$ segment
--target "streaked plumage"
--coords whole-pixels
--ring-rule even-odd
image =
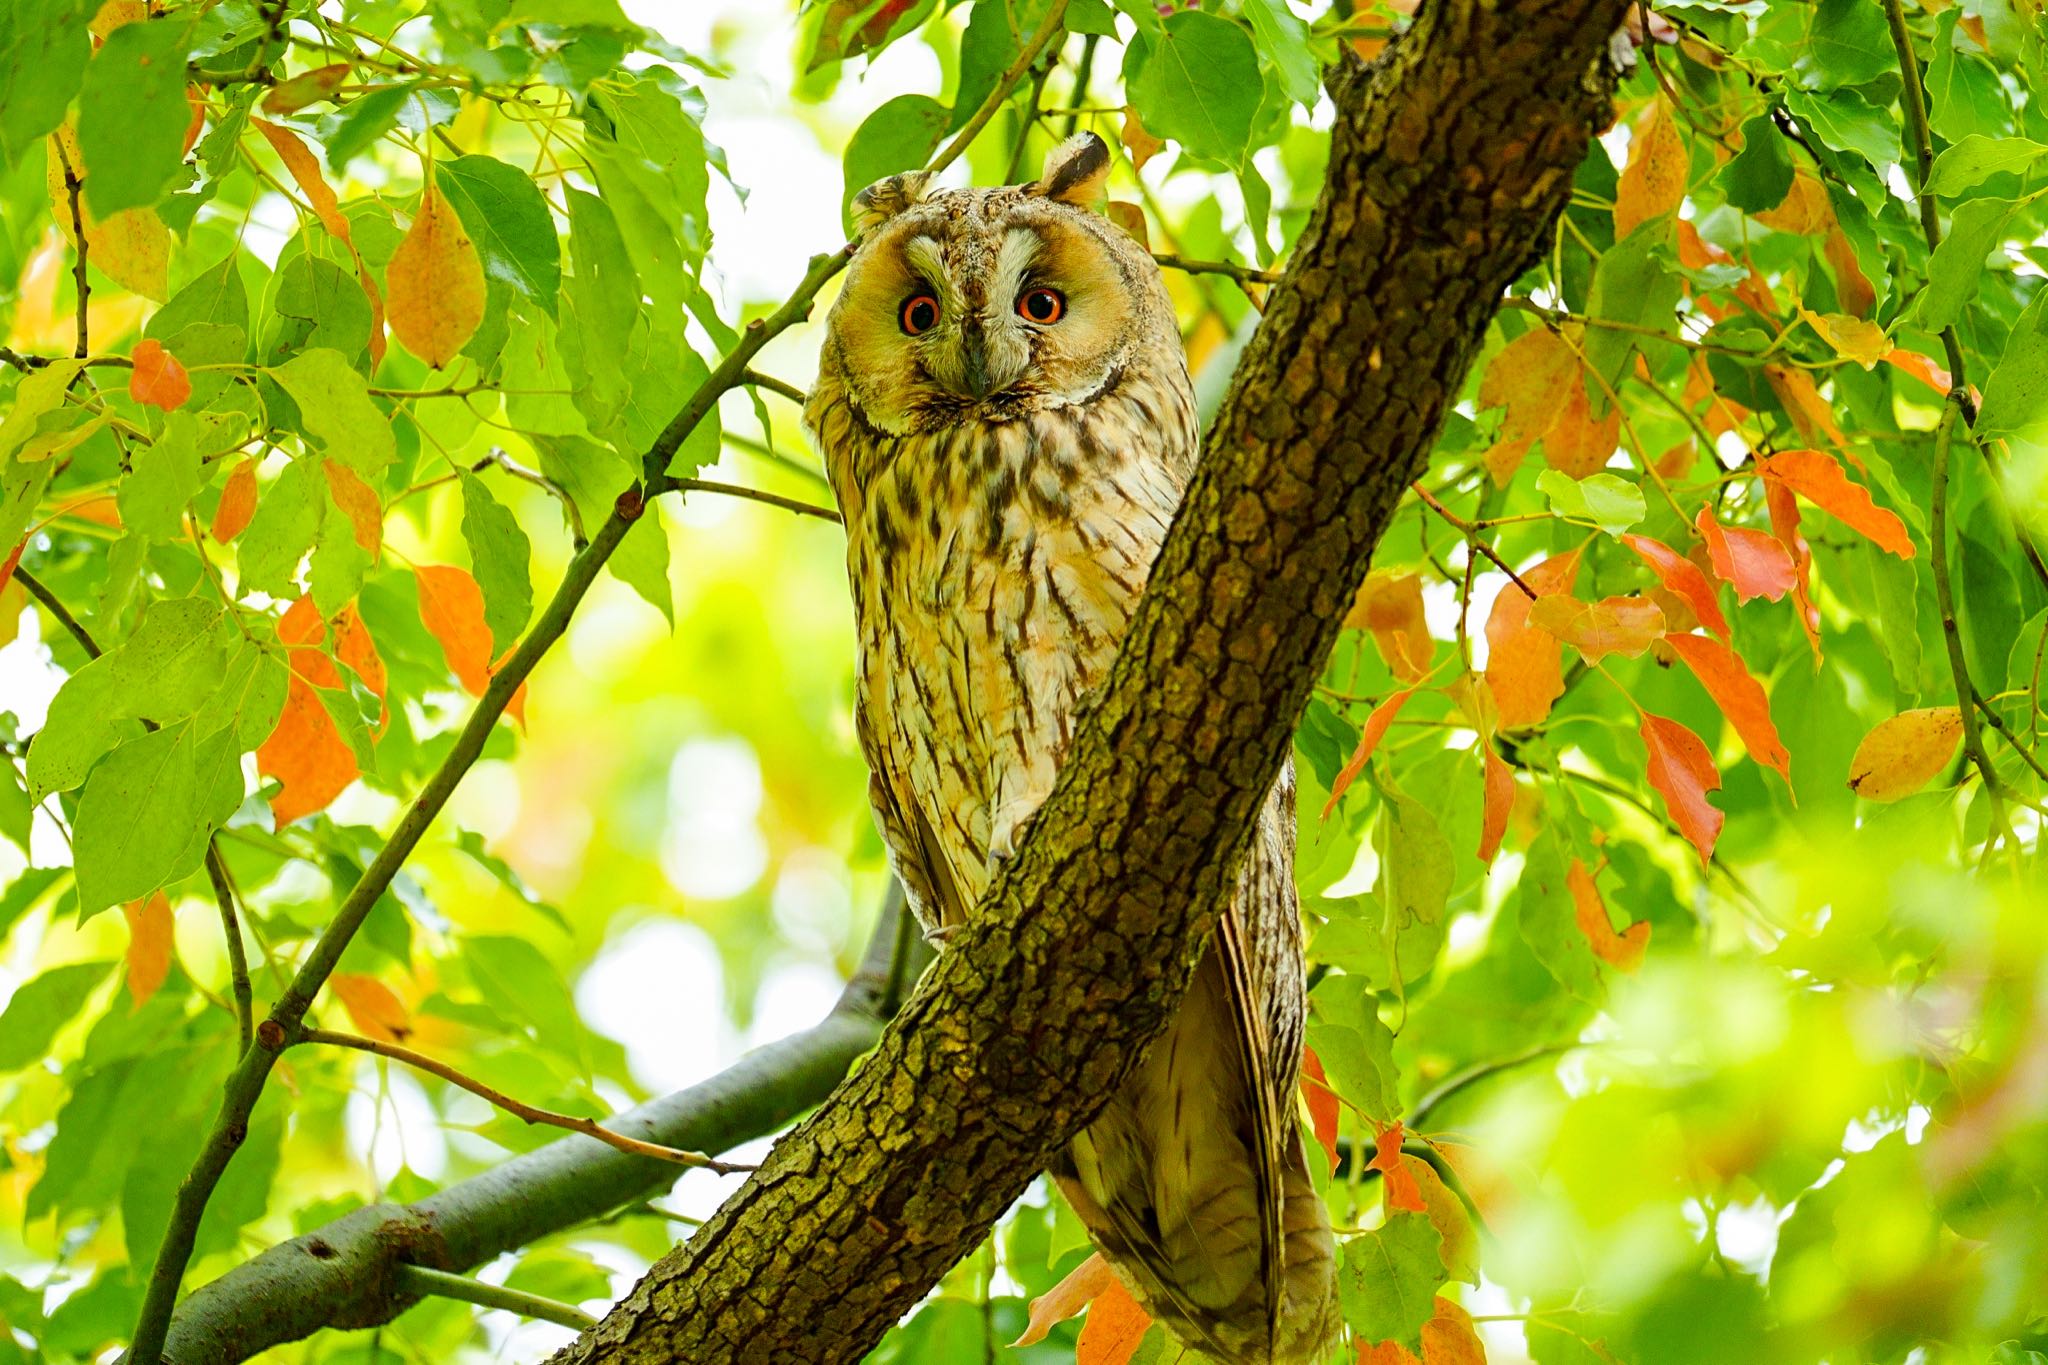
[[[1120,230],[1087,209],[1107,171],[1107,149],[1089,134],[1058,148],[1037,183],[926,194],[922,176],[892,177],[859,196],[865,237],[834,308],[806,418],[820,442],[846,522],[860,649],[858,720],[877,818],[919,918],[936,935],[961,922],[1054,783],[1082,696],[1107,672],[1194,464],[1200,434],[1178,330],[1154,261]],[[1294,1103],[1304,1013],[1299,911],[1293,883],[1293,784],[1284,771],[1269,798],[1234,901],[1176,1020],[1053,1173],[1100,1247],[1149,1309],[1187,1342],[1229,1362],[1312,1361],[1335,1330],[1332,1244],[1325,1211],[1310,1184]]]

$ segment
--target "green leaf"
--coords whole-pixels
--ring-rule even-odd
[[[554,317],[560,284],[560,250],[552,217],[537,187],[527,175],[500,160],[484,155],[468,155],[435,164],[436,184],[448,198],[476,245],[488,278],[502,281]]]
[[[1158,136],[1175,140],[1194,154],[1237,166],[1246,154],[1263,87],[1258,54],[1246,30],[1214,14],[1191,10],[1177,12],[1162,20],[1157,41],[1133,43],[1127,55],[1125,73],[1129,94],[1146,127]]]
[[[1514,896],[1516,920],[1523,940],[1556,981],[1577,998],[1597,1003],[1605,999],[1597,963],[1585,934],[1578,928],[1575,904],[1567,884],[1568,862],[1555,830],[1547,827],[1532,840]]]
[[[2009,200],[1981,198],[1964,202],[1955,209],[1948,232],[1934,251],[1927,268],[1927,286],[1920,296],[1918,319],[1923,328],[1937,332],[1961,320],[1969,303],[1975,298],[1988,260],[2004,238],[2006,226],[2017,206]]]
[[[239,249],[231,251],[219,261],[196,275],[150,318],[143,335],[168,343],[194,324],[216,324],[240,329],[245,338],[249,330],[250,310],[247,292],[238,267],[240,255]]]
[[[12,761],[0,762],[0,835],[15,845],[26,858],[30,854],[34,807],[27,790],[25,777]]]
[[[1890,663],[1895,688],[1909,706],[1922,690],[1923,653],[1918,620],[1918,565],[1884,553],[1866,552],[1863,557],[1868,565],[1877,606],[1877,635]]]
[[[966,124],[993,90],[1001,74],[1020,52],[1020,39],[1006,0],[985,0],[974,5],[959,45],[959,76],[948,126],[949,133]],[[1067,23],[1072,28],[1073,8],[1070,3]]]
[[[1290,100],[1305,106],[1314,106],[1320,94],[1320,67],[1309,44],[1309,27],[1281,0],[1245,0],[1244,13],[1252,28],[1257,49],[1278,73],[1282,89]]]
[[[344,173],[353,159],[367,151],[396,125],[400,110],[414,89],[407,85],[389,85],[367,92],[349,101],[337,111],[322,118],[318,126],[328,165],[337,174]]]
[[[1859,91],[1839,88],[1824,94],[1795,90],[1783,91],[1784,102],[1791,113],[1826,145],[1841,151],[1855,152],[1880,168],[1900,160],[1903,152],[1899,126],[1887,113],[1872,106]]]
[[[1978,438],[1997,435],[2023,436],[2038,443],[2048,439],[2048,290],[2037,291],[2014,325],[1999,363],[1985,382],[1983,402],[1974,433]]]
[[[324,616],[332,615],[354,597],[374,563],[372,556],[358,541],[353,521],[333,499],[331,487],[324,476],[318,481],[321,486],[320,522],[308,564],[307,583],[317,610]]]
[[[656,505],[650,503],[645,508],[639,522],[629,529],[608,563],[610,571],[662,614],[673,630],[675,623],[671,587],[669,578],[670,546]]]
[[[625,335],[640,312],[642,295],[639,277],[612,211],[599,197],[570,187],[566,191],[571,225],[570,252],[574,273],[565,288],[576,314],[575,322],[586,338],[586,351],[600,353],[606,340]]]
[[[0,1072],[13,1072],[44,1059],[58,1033],[77,1016],[87,1000],[107,976],[112,963],[102,961],[70,964],[47,970],[18,988],[0,1015]]]
[[[117,508],[128,531],[161,542],[184,538],[183,516],[187,505],[206,481],[196,440],[200,424],[188,413],[181,410],[167,414],[163,431],[155,441],[135,454],[132,472],[122,480],[117,491]]]
[[[1418,1347],[1422,1325],[1433,1316],[1435,1292],[1446,1280],[1441,1254],[1442,1237],[1424,1213],[1395,1213],[1379,1228],[1353,1238],[1344,1245],[1338,1278],[1339,1297],[1345,1321],[1361,1341],[1372,1343],[1391,1340]]]
[[[1594,523],[1614,536],[1642,521],[1648,512],[1641,489],[1612,473],[1597,473],[1584,480],[1574,480],[1559,470],[1547,469],[1538,474],[1537,485],[1560,515]]]
[[[474,574],[483,595],[485,618],[493,636],[494,658],[512,648],[531,617],[530,542],[511,512],[499,503],[482,480],[465,470],[459,474],[463,507],[462,530],[471,555]]]
[[[681,308],[674,281],[694,271],[710,239],[706,206],[710,158],[701,130],[685,108],[681,95],[689,89],[673,72],[655,66],[633,77],[623,77],[592,93],[585,112],[586,132],[585,155],[598,179],[600,194],[611,208],[642,281],[658,311],[671,312]]]
[[[280,655],[253,640],[243,639],[223,672],[221,684],[194,713],[197,736],[203,741],[231,727],[238,752],[253,751],[275,729],[287,695],[289,668]]]
[[[69,790],[83,780],[94,763],[132,730],[127,723],[138,719],[164,724],[191,716],[216,690],[225,657],[218,628],[223,609],[201,598],[161,599],[148,606],[132,636],[71,676],[53,698],[46,720],[31,746],[26,767],[31,794],[38,802],[51,791]]]
[[[1598,321],[1624,324],[1626,328],[1668,333],[1676,328],[1676,309],[1685,289],[1681,277],[1669,267],[1663,246],[1667,231],[1647,224],[1600,255],[1587,312]],[[1588,362],[1612,389],[1618,390],[1634,353],[1641,348],[1653,365],[1664,345],[1633,330],[1611,327],[1589,327],[1584,343]],[[1590,386],[1603,410],[1605,405],[1597,386]]]
[[[299,407],[302,427],[330,456],[341,461],[374,484],[380,481],[383,469],[396,457],[395,441],[387,417],[369,396],[367,382],[339,351],[317,348],[303,352],[269,373]]]
[[[0,461],[11,457],[44,428],[44,418],[61,412],[67,390],[83,367],[83,361],[67,358],[54,361],[24,377],[15,390],[13,406],[0,424]],[[68,426],[71,415],[61,417]]]
[[[1936,35],[1926,77],[1930,129],[1951,144],[1970,136],[2001,137],[2012,129],[2011,103],[1994,69],[1971,54],[1956,35],[1961,10],[1948,9],[1936,17]]]
[[[1807,34],[1806,55],[1825,88],[1863,84],[1896,70],[1896,56],[1881,6],[1860,0],[1823,0],[1812,12]]]
[[[1972,135],[1964,138],[1942,151],[1935,159],[1928,185],[1929,192],[1944,197],[1953,196],[1997,174],[2028,171],[2048,154],[2048,144],[2017,137],[1994,138]]]
[[[841,207],[843,225],[849,234],[853,231],[852,200],[859,191],[888,176],[924,165],[951,125],[951,112],[937,101],[921,94],[905,94],[887,101],[870,113],[848,141],[844,155],[844,178]]]
[[[336,350],[349,365],[366,364],[371,325],[370,305],[354,275],[325,260],[300,254],[281,264],[272,284],[271,317],[264,330],[258,359],[282,363],[315,347]]]
[[[192,724],[186,722],[141,736],[120,746],[94,767],[81,792],[74,827],[74,847],[81,918],[116,904],[141,898],[194,866],[182,864],[196,830],[204,828]]]
[[[98,7],[75,0],[11,0],[0,8],[0,167],[16,165],[37,142],[60,125],[72,96],[79,90],[92,52],[87,22]]]
[[[1393,1033],[1379,1017],[1377,995],[1356,975],[1331,975],[1319,982],[1312,993],[1309,1036],[1335,1091],[1374,1120],[1389,1121],[1400,1112],[1399,1074],[1392,1057]]]
[[[326,496],[315,459],[294,459],[262,493],[250,524],[237,542],[240,588],[260,591],[282,600],[297,597],[296,570],[311,547],[320,528]]]
[[[583,1052],[583,1030],[572,998],[556,967],[528,940],[506,936],[476,936],[465,939],[462,952],[478,988],[491,1000],[516,1003],[519,1016],[543,1045],[564,1058],[578,1060]]]
[[[638,34],[639,28],[626,15],[616,0],[514,0],[508,10],[497,22],[496,27],[502,28],[523,24],[547,25],[566,28],[586,27],[605,28]]]
[[[191,118],[186,96],[186,38],[190,25],[174,21],[127,23],[111,31],[87,68],[80,98],[78,141],[87,169],[83,188],[90,210],[102,219],[120,210],[155,204],[181,167],[184,135]]]

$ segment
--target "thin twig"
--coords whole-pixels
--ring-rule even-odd
[[[74,276],[76,299],[76,313],[74,358],[83,359],[89,354],[88,303],[90,292],[87,268],[88,247],[81,203],[82,177],[73,166],[60,136],[50,141],[60,160],[72,226],[75,251]]]
[[[2009,842],[2012,836],[2004,812],[2004,785],[1983,745],[1976,705],[1977,693],[1971,680],[1961,640],[1948,556],[1947,524],[1950,453],[1955,425],[1963,415],[1962,399],[1966,396],[1959,385],[1950,392],[1937,428],[1931,484],[1930,530],[1933,573],[1941,624],[1963,726],[1964,751],[1983,777],[1991,802],[1992,826]],[[1896,0],[1887,0],[1888,7],[1896,5]]]
[[[928,174],[936,175],[961,156],[983,128],[1008,99],[1017,84],[1036,62],[1042,51],[1062,32],[1067,0],[1054,0],[1037,29],[1012,64],[1002,74],[975,114],[946,145],[925,168]]]
[[[1075,135],[1086,102],[1085,97],[1091,78],[1092,70],[1100,35],[1091,33],[1085,37],[1081,54],[1076,67],[1069,102],[1072,108],[1066,111],[1066,125],[1061,136],[1069,138]],[[1047,115],[1049,111],[1040,110],[1042,115]]]
[[[1464,535],[1469,545],[1500,568],[1526,596],[1533,601],[1541,595],[1526,582],[1515,570],[1478,536],[1473,525],[1451,512],[1419,483],[1415,482],[1410,485],[1417,496],[1443,519]]]
[[[242,940],[235,898],[225,863],[213,842],[209,840],[205,863],[214,891],[221,919],[231,975],[231,984],[241,1052],[247,1053],[253,1040],[253,997],[246,954]]]
[[[830,481],[821,469],[804,463],[760,441],[731,430],[721,432],[723,443],[743,452],[774,464],[778,467],[817,483],[826,490],[830,491]]]
[[[599,1324],[597,1318],[571,1305],[535,1294],[487,1283],[468,1277],[403,1262],[395,1268],[399,1292],[464,1301],[486,1308],[507,1311],[526,1318],[550,1322],[580,1332],[589,1330]]]
[[[1191,274],[1215,274],[1228,276],[1240,284],[1254,283],[1270,285],[1278,283],[1282,277],[1280,272],[1255,268],[1227,261],[1192,260],[1178,254],[1167,252],[1153,252],[1153,259],[1162,266]]]
[[[804,390],[788,382],[754,369],[744,371],[743,380],[745,384],[774,392],[800,407],[806,403],[808,396]]]
[[[584,1134],[626,1153],[726,1174],[750,1172],[754,1166],[722,1162],[705,1155],[644,1141],[615,1132],[590,1119],[529,1105],[461,1072],[453,1066],[396,1043],[326,1029],[306,1029],[297,1041],[352,1049],[395,1061],[438,1077],[531,1124],[542,1124]]]
[[[842,521],[840,514],[834,509],[739,485],[691,478],[671,480],[670,486],[685,492],[696,491],[720,494],[755,501],[838,524]]]
[[[17,566],[13,576],[67,631],[90,658],[97,659],[103,653],[91,636],[56,596],[32,574],[24,568]]]
[[[1933,159],[1932,141],[1919,64],[1912,47],[1901,0],[1884,0],[1884,5],[1903,80],[1901,102],[1915,168],[1914,189],[1919,216],[1930,253],[1938,247],[1941,239],[1938,202],[1928,189]],[[1970,399],[1963,355],[1955,328],[1951,323],[1940,334],[1953,384],[1962,392],[1962,412],[1972,426],[1976,416],[1975,403]]]
[[[1990,703],[1980,697],[1975,701],[1984,718],[2006,741],[2009,747],[2044,781],[2048,781],[2048,769],[2015,734]]]
[[[8,347],[0,346],[0,362],[25,373],[47,366],[50,362],[47,358],[33,355],[24,355]]]

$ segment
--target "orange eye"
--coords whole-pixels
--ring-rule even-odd
[[[1050,324],[1059,321],[1065,311],[1065,301],[1062,294],[1050,288],[1038,287],[1028,290],[1019,296],[1016,305],[1017,313],[1028,320],[1042,324]]]
[[[899,313],[899,322],[902,330],[906,335],[916,336],[935,326],[939,319],[940,312],[937,300],[931,294],[918,294],[905,301]]]

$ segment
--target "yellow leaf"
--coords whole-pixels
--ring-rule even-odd
[[[1143,211],[1139,205],[1126,201],[1109,200],[1106,206],[1106,213],[1110,220],[1132,237],[1143,247],[1149,250],[1149,233]]]
[[[349,74],[350,69],[347,63],[334,63],[292,77],[278,84],[267,93],[261,102],[264,111],[273,115],[287,115],[313,103],[331,98]]]
[[[1142,168],[1150,158],[1163,149],[1164,141],[1151,133],[1145,128],[1136,110],[1129,106],[1125,106],[1121,137],[1124,146],[1130,157],[1134,171]]]
[[[1963,716],[1956,706],[1911,709],[1881,722],[1864,737],[1851,760],[1848,785],[1858,795],[1876,802],[1892,802],[1914,794],[1937,776],[1951,763],[1963,734]]]
[[[170,233],[151,207],[122,210],[101,221],[89,210],[82,188],[78,196],[78,216],[84,227],[88,262],[125,289],[161,303],[169,298],[168,273]],[[50,136],[45,175],[55,220],[66,241],[76,246],[68,172],[82,186],[87,171],[72,127],[67,123]]]
[[[423,192],[420,207],[412,225],[392,257],[387,270],[388,314],[392,331],[407,349],[436,369],[447,365],[474,333],[485,315],[486,287],[479,254],[450,204],[431,184]]]
[[[1800,315],[1837,353],[1870,371],[1894,349],[1884,330],[1871,322],[1844,314],[1816,314],[1801,306]]]
[[[1619,179],[1613,216],[1616,239],[1626,236],[1644,221],[1675,213],[1684,198],[1689,170],[1689,154],[1664,102],[1660,98],[1632,142],[1628,163]]]

